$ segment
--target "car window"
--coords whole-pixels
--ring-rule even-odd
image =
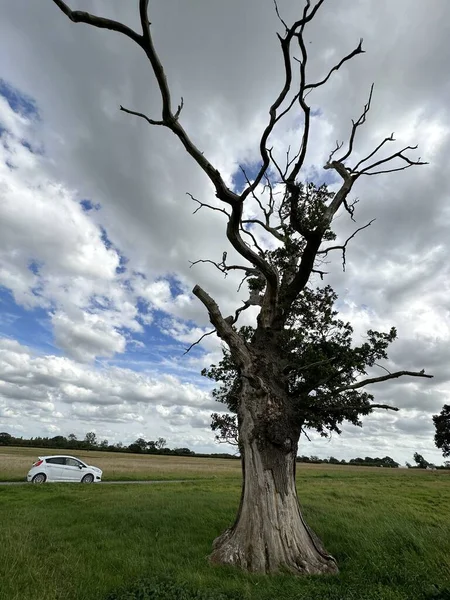
[[[63,457],[51,457],[53,458],[48,458],[46,459],[46,463],[53,464],[57,464],[61,465],[65,464],[65,458]]]
[[[68,466],[78,467],[83,466],[81,462],[73,458],[66,458],[65,460],[65,464]]]

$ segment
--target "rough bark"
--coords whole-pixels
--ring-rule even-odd
[[[335,560],[324,549],[321,542],[304,521],[298,501],[295,479],[296,458],[300,427],[279,422],[273,400],[268,394],[264,400],[259,396],[257,405],[254,398],[245,397],[252,389],[246,384],[242,393],[240,415],[240,442],[243,464],[243,486],[239,511],[234,525],[215,540],[210,560],[214,563],[233,565],[248,571],[259,573],[271,573],[284,570],[299,575],[322,574],[333,574],[339,572]],[[277,431],[284,432],[283,439],[279,438]],[[281,421],[286,420],[280,413]]]

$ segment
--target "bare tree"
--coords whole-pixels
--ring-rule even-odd
[[[153,43],[148,0],[139,0],[140,32],[119,22],[72,9],[62,0],[52,0],[71,21],[115,31],[128,37],[144,51],[156,79],[161,96],[162,112],[160,119],[151,118],[142,112],[121,106],[120,110],[141,119],[150,125],[165,127],[172,132],[211,182],[222,208],[198,202],[199,207],[222,211],[225,218],[227,239],[242,259],[242,264],[229,264],[225,252],[221,261],[204,260],[226,275],[230,271],[241,271],[250,293],[247,301],[231,316],[224,316],[214,298],[197,284],[192,292],[205,306],[214,330],[226,346],[225,363],[211,369],[209,375],[224,384],[216,392],[237,415],[244,476],[242,496],[235,524],[215,540],[211,560],[258,572],[271,572],[283,568],[298,574],[336,573],[336,563],[304,521],[299,507],[295,482],[295,466],[299,437],[304,426],[314,427],[323,433],[335,430],[344,419],[359,424],[359,416],[370,413],[375,408],[396,408],[375,404],[364,386],[403,376],[430,377],[423,372],[405,371],[389,372],[377,377],[364,377],[366,367],[373,367],[378,360],[385,358],[387,345],[397,336],[394,329],[385,334],[369,331],[367,342],[356,348],[351,345],[351,327],[337,319],[333,304],[336,298],[330,287],[311,289],[312,274],[324,277],[323,265],[330,252],[342,252],[344,268],[347,245],[353,236],[341,243],[327,244],[337,238],[330,227],[338,212],[347,211],[353,218],[354,204],[347,199],[355,184],[362,177],[404,170],[424,163],[409,156],[414,147],[409,146],[378,159],[379,151],[395,140],[392,134],[357,163],[352,159],[356,137],[370,110],[373,88],[360,117],[352,123],[348,144],[337,143],[324,168],[334,171],[341,183],[337,193],[298,180],[306,156],[310,134],[311,112],[308,97],[312,91],[326,84],[331,76],[353,58],[363,53],[362,40],[318,81],[310,83],[307,78],[308,54],[303,32],[324,2],[307,0],[301,17],[289,26],[275,8],[284,32],[278,35],[284,69],[284,79],[281,90],[270,107],[268,121],[260,139],[260,168],[251,180],[243,171],[248,183],[240,194],[227,186],[221,174],[196,146],[180,122],[183,100],[174,108],[165,71]],[[269,140],[280,120],[295,109],[304,117],[296,152],[288,150],[283,165],[273,154]],[[237,327],[240,314],[250,306],[259,306],[256,328]],[[244,203],[251,198],[259,205],[260,216],[250,219],[243,218]],[[263,247],[258,241],[257,229],[274,238],[275,250]],[[294,69],[298,69],[299,85],[294,84]]]

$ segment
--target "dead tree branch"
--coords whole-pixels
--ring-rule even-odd
[[[186,191],[186,195],[188,195],[193,201],[198,203],[199,207],[192,213],[195,214],[203,207],[205,207],[215,211],[221,212],[225,214],[228,218],[230,218],[230,214],[224,209],[217,207],[204,203],[203,203],[196,198],[190,193]]]
[[[258,219],[248,219],[240,221],[242,225],[249,224],[257,224],[261,226],[269,233],[281,241],[284,241],[284,237],[278,231],[282,227],[274,228],[270,226],[270,221],[273,214],[275,201],[274,203],[272,184],[266,175],[266,184],[264,187],[264,191],[269,188],[269,193],[270,195],[268,203],[268,210],[264,207],[260,199],[256,194],[254,189],[251,191],[251,195],[258,205],[265,218],[265,224]],[[240,166],[241,171],[243,174],[248,186],[252,185],[244,168]],[[253,237],[253,242],[256,248],[261,252],[262,251]],[[242,232],[249,233],[243,226],[241,230]]]
[[[425,374],[424,370],[419,372],[405,371],[399,371],[382,376],[371,378],[369,378],[351,385],[338,388],[334,391],[337,393],[344,391],[357,389],[371,384],[385,381],[403,376],[419,377],[424,378],[433,378],[433,375]]]
[[[98,28],[103,28],[115,31],[127,36],[141,46],[143,40],[142,36],[137,33],[133,30],[121,23],[113,20],[100,17],[91,14],[83,11],[73,11],[68,7],[66,3],[61,0],[52,0],[71,21],[75,23],[85,23]]]
[[[340,61],[337,65],[333,66],[325,78],[318,82],[313,84],[308,84],[304,86],[304,90],[313,89],[323,85],[328,81],[333,72],[339,70],[342,65],[346,62],[352,59],[355,55],[361,54],[365,52],[362,48],[363,39],[361,38],[359,43],[357,47]]]
[[[327,272],[313,268],[311,271],[312,273],[317,274],[320,276],[321,280],[323,280],[324,275],[326,275],[329,273]]]
[[[257,249],[261,256],[263,256],[264,252],[262,248],[261,248],[252,232],[247,229],[241,226],[240,230],[241,232],[247,234],[245,235],[249,236],[252,241],[254,247]]]
[[[356,122],[352,120],[352,128],[349,141],[348,149],[346,153],[339,159],[335,162],[342,163],[352,154],[354,142],[358,127],[359,127],[365,123],[367,115],[370,110],[373,93],[374,86],[373,82],[370,89],[369,97],[367,102],[364,106],[362,113]]]
[[[329,407],[324,410],[333,412],[337,411],[339,412],[342,411],[355,410],[362,411],[376,409],[392,410],[393,411],[398,412],[399,408],[394,406],[383,404],[379,404],[375,403],[373,404],[369,404],[365,406],[357,405],[344,405]]]
[[[394,134],[393,132],[391,135],[383,140],[369,155],[356,164],[354,168],[353,169],[354,172],[357,172],[358,168],[362,163],[367,161],[368,160],[378,152],[386,143],[395,141]]]
[[[388,173],[407,169],[413,166],[425,165],[429,163],[420,160],[420,158],[416,161],[412,160],[408,157],[403,154],[406,150],[415,150],[419,146],[407,146],[398,152],[393,154],[386,158],[380,160],[366,167],[362,170],[357,173],[359,177],[359,175],[375,175],[384,173]],[[370,170],[379,166],[388,163],[396,158],[403,160],[407,164],[402,167],[372,172],[369,172]]]
[[[224,319],[218,306],[214,299],[197,284],[193,290],[193,294],[203,303],[207,310],[211,322],[220,338],[227,343],[237,365],[240,366],[244,373],[250,362],[249,352],[242,337],[234,330],[232,323],[233,317]]]
[[[242,270],[246,272],[246,276],[253,274],[259,274],[258,270],[247,266],[233,265],[226,265],[225,262],[227,253],[224,251],[222,262],[218,263],[209,259],[201,259],[194,261],[190,261],[190,268],[200,263],[211,264],[221,271],[226,277],[228,271],[237,270]]]
[[[354,143],[358,127],[362,126],[366,121],[367,115],[370,110],[373,94],[374,84],[372,84],[370,90],[368,101],[364,106],[363,111],[357,121],[352,121],[352,127],[347,152],[337,160],[332,160],[333,157],[343,145],[336,142],[336,148],[332,151],[324,168],[327,169],[334,169],[344,178],[349,175],[355,179],[363,175],[375,175],[405,170],[413,166],[425,165],[429,163],[419,160],[413,160],[404,154],[407,150],[415,150],[418,146],[406,146],[401,150],[385,158],[379,160],[365,167],[361,170],[358,170],[361,165],[366,162],[381,150],[385,144],[395,141],[393,133],[382,141],[372,152],[362,159],[352,168],[348,168],[344,166],[344,162],[351,156],[354,148]],[[407,163],[401,167],[397,167],[375,171],[373,169],[396,159],[397,158]]]
[[[214,186],[218,199],[232,207],[232,211],[229,217],[226,233],[229,240],[235,250],[261,271],[267,282],[267,305],[273,304],[277,295],[278,281],[278,276],[272,265],[251,249],[243,240],[240,234],[240,226],[243,210],[242,205],[243,197],[239,196],[226,185],[220,173],[194,144],[180,123],[178,117],[181,111],[182,103],[175,113],[173,112],[170,90],[164,69],[153,43],[148,15],[148,0],[140,0],[139,11],[143,33],[140,35],[122,24],[78,11],[73,11],[61,0],[54,0],[55,4],[74,22],[82,22],[97,27],[112,29],[126,35],[135,41],[144,51],[151,65],[156,78],[162,101],[162,124],[177,136],[187,152],[204,172]],[[149,123],[153,119],[147,119]]]
[[[161,122],[177,136],[189,154],[206,174],[215,187],[217,195],[223,202],[233,205],[239,201],[239,197],[227,187],[221,175],[193,143],[179,122],[178,118],[181,108],[173,113],[171,96],[165,72],[159,57],[154,46],[150,28],[151,24],[148,17],[148,0],[140,0],[139,7],[140,16],[143,32],[141,36],[126,26],[118,22],[93,15],[89,13],[80,11],[72,11],[63,0],[52,0],[73,23],[85,23],[95,27],[111,29],[125,35],[133,40],[143,49],[151,64],[159,87],[162,101],[162,117]],[[137,114],[142,117],[142,113]],[[146,119],[151,123],[151,119]]]
[[[120,111],[136,116],[137,116],[147,121],[150,125],[163,126],[164,126],[164,122],[160,120],[155,120],[150,118],[146,115],[143,113],[138,112],[125,108],[121,105],[120,106]]]
[[[242,201],[255,189],[262,179],[270,164],[270,158],[267,147],[267,142],[278,120],[293,106],[294,102],[279,116],[278,111],[291,89],[292,81],[291,42],[295,38],[300,39],[302,35],[304,26],[312,20],[325,0],[319,0],[315,6],[310,10],[311,6],[309,0],[307,1],[302,18],[288,28],[282,19],[280,19],[286,30],[284,37],[278,35],[281,47],[284,66],[284,81],[283,86],[278,96],[269,109],[269,121],[260,138],[260,152],[262,164],[252,184],[245,189],[241,195]],[[298,98],[302,103],[302,93],[303,89],[301,86]],[[309,119],[305,119],[305,126],[309,127]],[[278,7],[276,6],[277,15],[279,15]],[[306,59],[306,48],[303,58]],[[303,80],[303,87],[305,83]]]
[[[285,237],[279,232],[282,228],[281,226],[275,227],[271,227],[265,224],[258,219],[246,219],[242,221],[242,225],[249,224],[255,224],[261,226],[262,228],[282,242],[285,241]]]
[[[207,332],[200,337],[197,341],[193,343],[187,348],[183,354],[184,355],[185,355],[190,352],[191,349],[195,346],[201,343],[202,340],[206,337],[215,333],[216,333],[216,329],[210,330],[212,331]]]
[[[130,38],[144,51],[155,76],[161,99],[161,120],[153,119],[141,112],[121,107],[121,111],[145,120],[150,125],[164,126],[175,134],[181,144],[214,186],[216,197],[231,208],[230,212],[201,202],[189,194],[200,206],[223,212],[227,217],[226,236],[233,247],[267,281],[258,324],[263,327],[272,327],[275,322],[282,327],[293,301],[305,286],[314,270],[318,251],[336,213],[342,205],[353,216],[352,207],[346,200],[358,176],[391,172],[426,163],[410,159],[404,152],[415,148],[409,146],[385,159],[378,160],[360,170],[391,138],[387,138],[352,170],[343,163],[352,155],[357,130],[365,122],[372,101],[373,85],[362,113],[357,122],[353,121],[347,151],[339,160],[333,160],[342,146],[338,144],[324,168],[334,170],[341,176],[343,183],[326,210],[320,223],[310,231],[302,225],[291,210],[291,225],[294,230],[306,239],[305,247],[287,279],[283,279],[283,289],[281,294],[279,272],[259,246],[253,233],[244,228],[253,220],[243,220],[243,202],[250,194],[254,197],[262,211],[264,219],[255,219],[253,224],[261,226],[279,241],[286,242],[278,229],[272,226],[270,219],[275,209],[274,196],[267,172],[272,163],[279,172],[293,207],[299,198],[296,181],[305,160],[309,140],[310,122],[310,108],[305,99],[310,92],[327,83],[331,76],[350,60],[363,52],[362,39],[354,49],[328,70],[324,77],[313,83],[307,83],[306,72],[308,53],[304,38],[305,26],[314,18],[325,0],[317,0],[312,7],[311,0],[307,0],[301,17],[289,28],[281,17],[275,0],[275,11],[285,30],[283,35],[278,34],[284,71],[281,90],[270,107],[268,122],[260,137],[259,146],[261,165],[252,183],[243,170],[247,185],[240,195],[229,188],[221,174],[194,143],[179,121],[183,106],[183,97],[177,108],[173,107],[170,89],[164,68],[154,45],[148,9],[149,0],[139,0],[139,16],[142,32],[138,33],[124,24],[85,12],[71,10],[63,0],[53,0],[56,6],[74,23],[84,23],[94,27],[113,30]],[[292,160],[287,153],[285,171],[277,164],[268,145],[269,138],[279,120],[298,104],[303,115],[303,127],[298,151]],[[271,194],[266,208],[254,192],[265,176]],[[293,91],[293,58],[299,63],[299,87]],[[404,162],[403,166],[385,170],[382,166],[395,158]],[[210,315],[217,316],[201,289],[196,287],[200,292],[199,298],[207,307]],[[301,58],[292,57],[292,43],[298,43]],[[244,233],[252,239],[252,245],[245,242]],[[220,337],[220,325],[216,329]]]
[[[348,237],[344,244],[332,246],[318,251],[317,254],[322,255],[327,255],[330,251],[335,250],[342,250],[342,262],[343,270],[345,273],[346,263],[346,254],[347,244],[355,237],[357,233],[369,227],[376,219],[372,219],[370,222],[354,231],[352,235]]]
[[[306,432],[304,428],[301,428],[301,431],[305,436],[309,443],[310,441],[311,443],[311,439]]]
[[[236,323],[241,312],[245,311],[247,309],[251,306],[262,306],[263,301],[264,299],[263,295],[255,291],[250,291],[250,296],[248,300],[244,301],[243,306],[237,309],[234,316],[233,320],[233,324]]]
[[[282,18],[280,14],[276,0],[274,0],[275,9],[277,16],[280,21],[284,26],[286,31],[289,29],[286,23]]]
[[[377,363],[374,363],[374,365],[384,370],[389,374],[391,374],[391,372],[385,367]]]

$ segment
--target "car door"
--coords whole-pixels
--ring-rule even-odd
[[[65,464],[63,468],[65,481],[79,482],[83,475],[83,471],[86,471],[82,462],[74,458],[66,457],[65,460]]]
[[[60,481],[64,479],[63,472],[63,467],[65,463],[65,457],[52,457],[45,459],[46,465],[46,469],[47,479],[50,481]]]

